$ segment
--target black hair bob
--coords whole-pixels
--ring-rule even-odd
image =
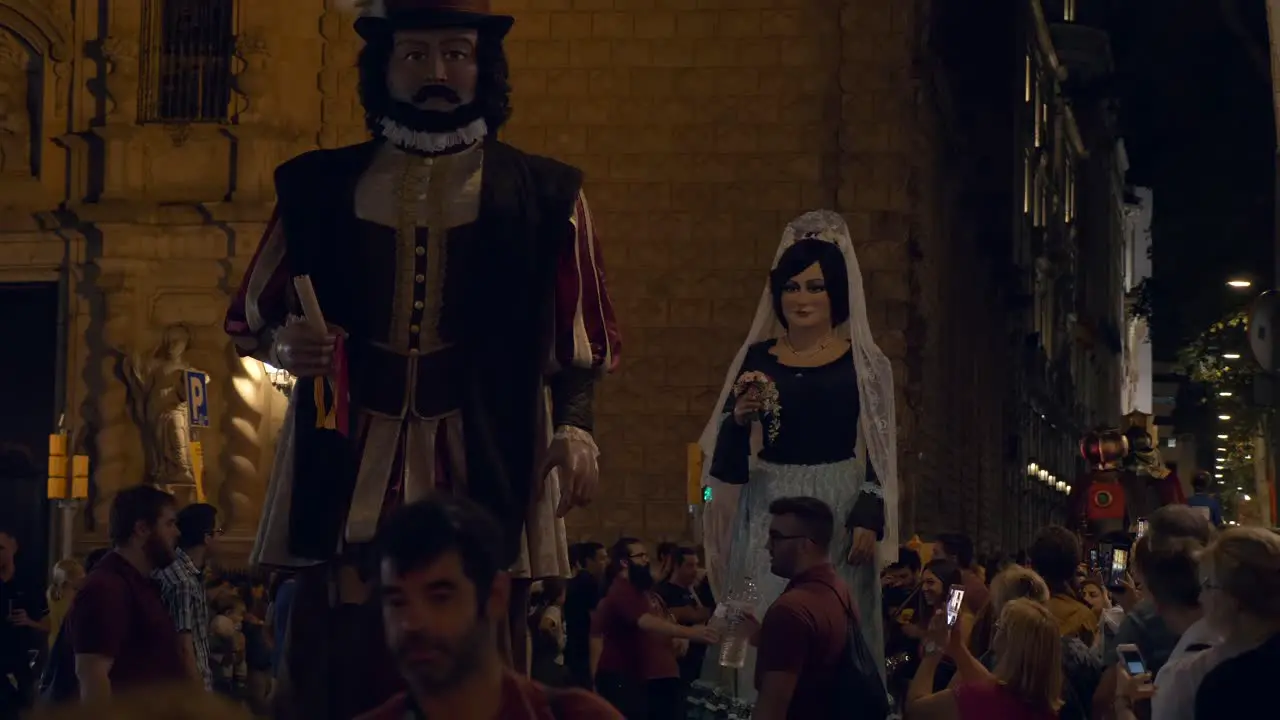
[[[477,115],[485,120],[490,137],[494,136],[511,116],[509,66],[500,35],[479,29],[476,46],[477,84],[474,103]],[[390,94],[387,78],[388,68],[394,44],[394,32],[370,34],[359,54],[357,62],[359,74],[359,97],[365,113],[366,127],[376,136],[381,134],[380,120],[389,114],[394,101]]]
[[[787,283],[816,263],[822,273],[830,303],[831,322],[833,327],[839,326],[849,319],[849,287],[847,270],[843,253],[836,244],[817,238],[802,238],[785,250],[770,273],[769,284],[775,315],[783,327],[787,328],[787,322],[782,310],[782,299]]]

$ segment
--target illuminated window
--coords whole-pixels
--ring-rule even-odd
[[[142,55],[139,67],[143,81],[139,94],[139,117],[142,122],[206,123],[228,122],[230,116],[232,65],[234,50],[234,0],[146,0],[143,9]]]
[[[1032,99],[1032,59],[1029,52],[1025,57],[1025,71],[1024,90],[1025,102],[1029,104]]]
[[[1032,187],[1032,157],[1030,152],[1025,152],[1024,154],[1023,191],[1023,198],[1024,214],[1029,214],[1031,209]]]
[[[1044,180],[1042,169],[1038,166],[1035,171],[1034,181],[1033,208],[1033,225],[1036,227],[1043,227],[1045,223],[1046,187]]]
[[[1074,172],[1069,178],[1069,190],[1066,204],[1067,222],[1074,222],[1077,197],[1077,181]]]
[[[1074,159],[1071,155],[1067,155],[1064,164],[1063,187],[1063,213],[1064,221],[1068,223],[1072,222],[1074,218],[1075,190],[1076,183],[1075,172],[1075,163]]]
[[[1034,143],[1036,148],[1041,147],[1043,141],[1041,119],[1044,108],[1042,100],[1042,91],[1039,83],[1037,83],[1035,89],[1034,122]]]

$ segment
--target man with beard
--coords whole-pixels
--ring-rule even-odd
[[[662,719],[680,716],[681,684],[674,639],[706,644],[717,642],[716,636],[706,625],[682,626],[669,619],[667,609],[653,590],[655,583],[646,546],[635,538],[620,538],[610,550],[611,563],[606,579],[608,589],[592,620],[592,662],[597,691],[622,711],[629,720]]]
[[[551,691],[504,666],[494,638],[508,609],[510,578],[501,565],[500,531],[491,516],[468,500],[437,495],[433,499],[412,503],[398,510],[380,531],[380,591],[385,639],[409,688],[359,720],[401,720],[405,718],[466,718],[474,720],[619,720],[621,716],[603,700],[583,690]]]
[[[362,674],[382,675],[376,649],[367,647],[378,618],[367,587],[372,569],[366,547],[389,509],[443,490],[473,498],[497,518],[502,529],[501,565],[513,574],[508,633],[499,634],[507,656],[523,658],[529,585],[538,578],[570,576],[562,517],[591,501],[597,482],[597,448],[592,438],[594,382],[617,362],[618,336],[579,170],[550,159],[529,155],[496,140],[510,112],[508,74],[502,42],[514,19],[490,13],[487,0],[390,0],[367,3],[355,27],[366,43],[359,60],[361,99],[373,140],[355,146],[309,152],[282,165],[276,172],[277,211],[224,322],[239,351],[301,377],[281,440],[252,562],[301,570],[282,682],[299,717],[321,720],[386,699]],[[297,318],[312,291],[328,331]],[[327,635],[330,628],[350,629],[352,648]]]
[[[112,501],[108,528],[114,550],[97,563],[77,594],[66,620],[75,657],[75,669],[82,701],[98,702],[124,690],[168,682],[189,681],[177,634],[158,587],[151,579],[152,572],[173,563],[179,534],[173,496],[147,484],[123,490]]]

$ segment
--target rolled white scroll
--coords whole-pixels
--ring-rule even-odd
[[[294,278],[294,285],[303,311],[304,321],[316,331],[323,334],[329,332],[312,283],[308,275],[302,275]]]

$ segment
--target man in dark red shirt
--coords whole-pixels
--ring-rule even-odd
[[[814,497],[795,497],[775,499],[768,509],[772,516],[768,537],[772,574],[791,580],[781,596],[771,605],[752,640],[758,647],[755,680],[758,695],[752,720],[826,720],[850,709],[837,707],[838,690],[836,673],[849,636],[847,608],[857,611],[846,584],[839,578],[829,559],[829,549],[834,533],[834,516],[829,506]]]
[[[500,567],[501,533],[496,521],[470,500],[437,494],[430,499],[406,505],[394,513],[380,532],[380,593],[386,640],[409,688],[358,720],[404,720],[408,718],[468,718],[472,720],[622,720],[622,716],[604,700],[584,690],[551,691],[506,667],[498,651],[496,633],[507,612],[511,579]]]
[[[114,549],[97,564],[78,593],[67,618],[81,698],[85,701],[98,701],[130,688],[188,680],[179,646],[179,639],[158,587],[150,578],[153,570],[173,563],[178,536],[174,497],[150,485],[139,485],[118,493],[111,504],[109,530]]]
[[[674,639],[702,643],[714,643],[717,637],[704,625],[684,627],[669,619],[666,608],[656,594],[647,550],[643,543],[634,538],[621,538],[612,548],[607,591],[592,620],[593,657],[599,651],[595,667],[596,689],[630,720],[663,719],[678,716],[682,689]]]

